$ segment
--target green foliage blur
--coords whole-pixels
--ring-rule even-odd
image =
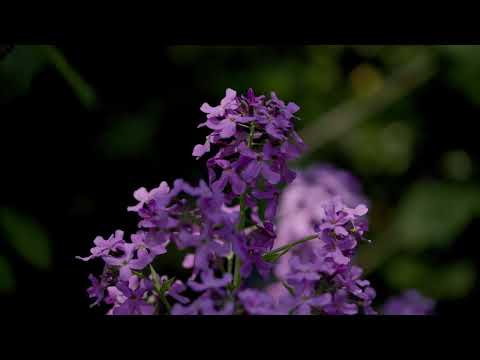
[[[477,149],[460,141],[438,144],[433,130],[437,121],[451,121],[454,127],[457,120],[431,118],[439,115],[422,108],[424,103],[435,103],[435,96],[441,93],[439,85],[458,95],[466,105],[476,110],[480,109],[480,46],[354,46],[336,45],[299,47],[173,46],[168,48],[168,58],[178,72],[192,73],[191,86],[204,95],[198,102],[221,98],[227,86],[243,91],[252,86],[258,94],[273,90],[283,99],[296,102],[301,108],[300,134],[309,146],[309,151],[295,166],[301,168],[318,162],[327,162],[352,172],[362,182],[365,193],[371,200],[371,245],[363,245],[358,260],[376,280],[394,293],[413,287],[438,300],[453,301],[472,296],[476,286],[478,266],[477,260],[470,252],[476,239],[469,230],[480,215],[480,188],[477,165]],[[91,111],[102,106],[93,86],[87,83],[59,49],[52,46],[17,46],[13,53],[0,62],[0,105],[28,92],[31,82],[47,67],[55,69],[64,79],[81,104]],[[166,120],[162,115],[163,108],[168,107],[162,98],[146,99],[144,106],[111,122],[102,135],[99,153],[109,161],[140,158],[153,148],[154,136]],[[47,269],[52,263],[48,231],[34,221],[35,214],[20,214],[14,209],[3,209],[0,213],[0,236],[28,262],[42,269]],[[15,276],[0,248],[0,291],[14,291]],[[462,118],[462,108],[458,108],[457,117]],[[446,97],[436,105],[441,108]]]

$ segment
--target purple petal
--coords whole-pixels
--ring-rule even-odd
[[[230,175],[230,180],[232,187],[233,192],[238,195],[240,195],[244,193],[246,189],[246,185],[244,181],[234,172],[233,171]]]
[[[262,167],[262,174],[267,181],[271,184],[276,184],[281,181],[281,175],[271,170],[270,166],[268,164],[264,163]]]
[[[335,226],[334,231],[336,235],[339,235],[348,236],[348,234],[349,234],[347,230],[345,230],[345,228],[341,226]]]
[[[182,267],[189,269],[193,267],[194,266],[195,256],[194,254],[187,254],[184,259],[182,263]]]
[[[223,138],[228,138],[234,135],[236,131],[236,127],[235,123],[227,119],[228,120],[221,121],[225,124],[224,125],[220,133],[220,136]]]
[[[229,179],[229,177],[226,171],[224,171],[219,179],[212,184],[212,188],[215,190],[220,192],[223,191],[227,184]]]

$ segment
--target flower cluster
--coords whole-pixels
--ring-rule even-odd
[[[201,109],[207,120],[199,125],[210,130],[205,143],[194,147],[192,155],[198,158],[207,155],[208,183],[201,181],[196,187],[178,178],[170,187],[165,181],[150,191],[142,187],[133,193],[138,203],[127,208],[139,217],[138,230],[127,238],[122,230],[117,230],[107,239],[96,237],[90,256],[78,258],[84,261],[100,259],[105,267],[98,278],[90,274],[91,287],[87,291],[95,306],[106,303],[110,315],[141,315],[164,314],[180,315],[285,314],[376,314],[371,305],[376,294],[369,282],[361,278],[362,270],[351,262],[367,229],[366,214],[368,210],[352,190],[351,197],[341,196],[330,189],[321,200],[308,205],[313,212],[306,225],[296,216],[284,216],[294,221],[300,231],[285,234],[285,221],[277,215],[281,191],[287,186],[287,195],[297,174],[288,167],[288,162],[300,156],[305,146],[295,129],[299,107],[293,103],[284,103],[272,92],[270,97],[258,96],[250,89],[245,97],[229,88],[218,106],[202,105]],[[165,254],[173,247],[183,255],[182,267],[188,275],[178,278],[164,272],[162,262]],[[251,280],[258,275],[266,281],[270,279],[275,266],[287,260],[287,264],[278,281],[263,289],[251,287]],[[321,178],[329,181],[326,173],[303,173],[300,179]],[[347,188],[353,183],[345,177],[339,182]],[[303,195],[303,201],[313,200],[313,193]]]
[[[287,271],[280,281],[270,286],[262,296],[268,309],[299,315],[322,314],[333,315],[376,314],[371,305],[376,294],[369,281],[361,278],[362,272],[361,268],[352,264],[352,259],[360,242],[363,238],[366,228],[364,217],[368,211],[365,205],[359,205],[354,208],[347,207],[339,197],[334,197],[318,204],[319,212],[316,222],[311,225],[316,234],[278,248],[271,255],[273,259],[287,252],[291,255],[289,259]],[[256,313],[259,309],[258,305],[249,310]],[[260,308],[260,313],[264,313],[266,308]]]
[[[322,220],[324,216],[324,211],[320,205],[326,201],[338,196],[347,206],[354,207],[361,204],[369,205],[368,199],[362,194],[360,182],[347,171],[337,169],[330,165],[325,164],[321,165],[315,165],[297,173],[297,177],[282,193],[279,204],[277,219],[278,233],[274,246],[283,246],[312,234],[314,224]],[[289,261],[293,253],[289,252],[279,259],[274,270],[276,276],[283,279],[289,270]],[[320,242],[311,242],[308,246],[321,246]]]

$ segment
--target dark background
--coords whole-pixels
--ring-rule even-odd
[[[0,301],[5,302],[4,311],[14,309],[35,313],[100,314],[105,309],[90,309],[85,289],[89,286],[88,274],[101,272],[101,263],[84,263],[73,258],[77,255],[87,256],[95,235],[109,236],[116,229],[134,231],[137,219],[125,209],[134,204],[133,191],[142,186],[153,189],[164,179],[170,183],[177,177],[196,182],[206,175],[204,160],[196,161],[191,155],[194,145],[204,141],[205,130],[195,128],[203,120],[199,108],[203,102],[218,103],[228,86],[244,93],[251,86],[258,92],[276,91],[280,98],[297,103],[302,109],[300,131],[312,150],[296,165],[301,167],[325,161],[350,171],[360,179],[366,194],[372,201],[370,238],[375,242],[360,254],[359,261],[370,273],[369,277],[378,291],[378,305],[388,296],[413,286],[439,301],[438,314],[475,313],[478,294],[477,218],[480,212],[480,192],[477,166],[479,155],[477,123],[480,115],[480,46],[331,46],[280,47],[128,46],[18,46],[0,62],[0,143],[2,159],[0,202]]]

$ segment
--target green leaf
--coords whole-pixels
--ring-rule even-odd
[[[456,299],[463,298],[468,295],[473,288],[475,283],[475,267],[470,262],[464,261],[449,264],[445,264],[440,267],[407,257],[401,257],[395,259],[389,263],[384,274],[385,279],[390,286],[397,290],[402,290],[410,288],[415,288],[423,293],[436,299],[447,299],[451,300]]]
[[[402,174],[408,169],[412,161],[414,154],[413,150],[416,139],[414,126],[402,120],[385,122],[376,120],[367,123],[346,134],[343,141],[338,144],[342,150],[351,160],[357,171],[370,175],[384,174],[394,176]]]
[[[51,266],[52,258],[50,243],[48,237],[44,228],[32,218],[17,213],[10,209],[0,209],[0,226],[4,233],[7,240],[16,251],[27,261],[34,266],[40,269],[47,269]]]
[[[158,126],[160,122],[158,118],[159,111],[157,107],[150,105],[145,109],[137,114],[128,115],[117,119],[113,119],[110,126],[105,133],[101,142],[102,149],[106,156],[110,158],[129,158],[142,155],[146,153],[151,149]]]
[[[422,182],[416,184],[409,190],[401,201],[394,217],[392,241],[401,248],[416,251],[420,251],[430,248],[441,248],[449,245],[461,232],[467,224],[471,221],[480,202],[480,191],[475,187],[463,186],[439,182]]]
[[[154,285],[155,290],[159,293],[162,293],[162,287],[160,282],[160,278],[158,274],[152,265],[149,265],[150,271],[152,276],[152,280]]]
[[[14,291],[15,287],[15,279],[10,265],[8,261],[4,256],[0,256],[0,293],[9,293]]]
[[[42,47],[46,57],[48,60],[57,70],[69,85],[76,96],[83,106],[90,109],[94,107],[97,101],[96,94],[94,90],[71,65],[60,50],[54,46],[47,45]]]
[[[440,47],[444,54],[448,56],[450,60],[450,66],[447,67],[447,76],[453,87],[458,89],[463,92],[466,97],[472,102],[476,104],[480,104],[480,85],[477,80],[480,75],[480,69],[478,65],[480,60],[480,46],[476,45],[450,45]]]
[[[11,54],[8,55],[0,64],[0,82],[2,85],[0,88],[0,98],[9,100],[12,97],[17,96],[21,96],[27,93],[30,88],[31,83],[35,75],[45,68],[47,62],[42,50],[42,46],[35,45],[37,46],[16,45]]]

